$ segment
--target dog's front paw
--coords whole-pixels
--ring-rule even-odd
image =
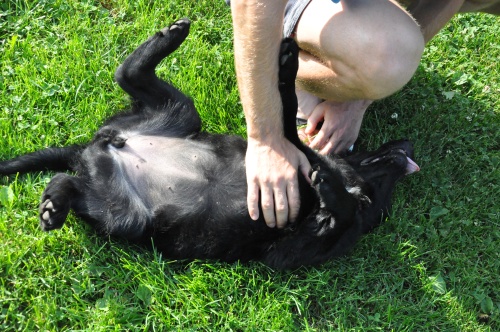
[[[329,202],[333,202],[337,197],[337,193],[335,189],[335,181],[333,181],[332,176],[329,170],[325,168],[318,165],[314,165],[311,170],[309,175],[311,180],[311,184],[315,189],[319,196],[323,205],[330,205]]]
[[[279,60],[279,80],[281,84],[293,84],[295,80],[298,68],[298,55],[299,49],[295,41],[291,38],[287,38],[282,41],[280,49]]]
[[[346,188],[349,194],[350,194],[355,197],[358,202],[358,209],[361,210],[366,208],[370,206],[372,202],[371,201],[369,197],[364,193],[361,187],[357,186],[353,187],[350,187]]]
[[[328,179],[329,175],[327,171],[323,169],[318,165],[314,165],[311,169],[309,176],[311,180],[311,184],[313,187],[317,187],[326,180]]]

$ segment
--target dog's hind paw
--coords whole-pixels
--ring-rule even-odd
[[[177,36],[183,39],[187,36],[189,32],[189,28],[191,23],[189,19],[185,18],[182,18],[171,25],[159,31],[165,36],[175,37]]]
[[[43,230],[48,231],[55,229],[61,228],[65,221],[73,202],[78,194],[79,180],[77,178],[64,173],[57,173],[51,180],[45,189],[42,195],[41,202],[39,206],[39,214],[40,226]]]
[[[139,58],[138,58],[142,64],[146,63],[156,66],[159,61],[174,51],[179,47],[189,34],[190,20],[186,18],[184,18],[175,22],[171,25],[160,30],[155,35],[142,45],[145,49]],[[157,57],[159,54],[160,58]],[[154,59],[154,61],[150,60]]]
[[[69,212],[69,207],[64,206],[59,206],[50,199],[46,199],[39,205],[39,213],[40,227],[45,231],[49,231],[61,228],[63,225]]]

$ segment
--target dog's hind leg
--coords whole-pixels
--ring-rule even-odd
[[[134,51],[115,72],[115,79],[123,90],[124,90],[137,102],[143,103],[151,108],[157,108],[161,109],[172,101],[191,104],[191,101],[177,89],[158,78],[155,73],[155,69],[160,61],[177,49],[189,34],[190,22],[188,19],[180,19],[170,26],[163,29],[151,37]]]
[[[39,208],[39,213],[40,225],[43,230],[48,231],[55,229],[61,228],[65,221],[75,199],[79,198],[79,180],[72,176],[63,173],[59,173],[54,176],[49,183],[44,191]]]

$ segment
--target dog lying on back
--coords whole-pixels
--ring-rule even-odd
[[[263,219],[256,221],[250,219],[246,203],[247,190],[245,164],[246,141],[237,136],[212,134],[200,131],[201,121],[192,101],[178,90],[156,76],[155,69],[160,61],[178,48],[188,34],[190,21],[183,19],[157,33],[136,49],[115,72],[115,80],[133,98],[132,110],[110,117],[87,145],[44,149],[0,163],[0,175],[48,170],[77,172],[74,177],[60,172],[53,177],[43,193],[39,210],[41,229],[48,231],[62,227],[70,210],[102,234],[124,239],[148,246],[152,244],[166,257],[176,259],[216,259],[224,261],[259,260],[272,267],[281,269],[322,263],[349,250],[361,235],[376,227],[388,213],[394,185],[404,175],[418,170],[418,166],[411,160],[413,152],[411,143],[405,140],[388,143],[373,152],[358,153],[342,159],[337,156],[324,157],[302,144],[298,137],[295,122],[297,103],[294,84],[298,65],[298,46],[289,38],[281,44],[280,58],[279,87],[283,105],[285,136],[305,154],[312,165],[311,185],[303,177],[299,178],[301,205],[298,220],[281,229],[267,227]]]

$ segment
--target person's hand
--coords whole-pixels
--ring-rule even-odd
[[[294,221],[298,215],[300,206],[300,198],[298,182],[298,170],[308,179],[308,174],[311,167],[305,155],[286,139],[274,138],[264,142],[249,138],[246,156],[246,167],[248,190],[247,201],[250,217],[254,220],[259,219],[259,196],[262,208],[263,216],[268,226],[281,228],[285,226],[288,221]]]
[[[338,102],[324,101],[318,104],[309,115],[304,133],[309,139],[309,146],[313,149],[318,150],[320,154],[326,155],[332,152],[339,153],[347,151],[354,143],[358,136],[364,114],[368,105],[372,102],[363,100],[341,103]],[[321,129],[317,130],[318,124],[323,121]]]

